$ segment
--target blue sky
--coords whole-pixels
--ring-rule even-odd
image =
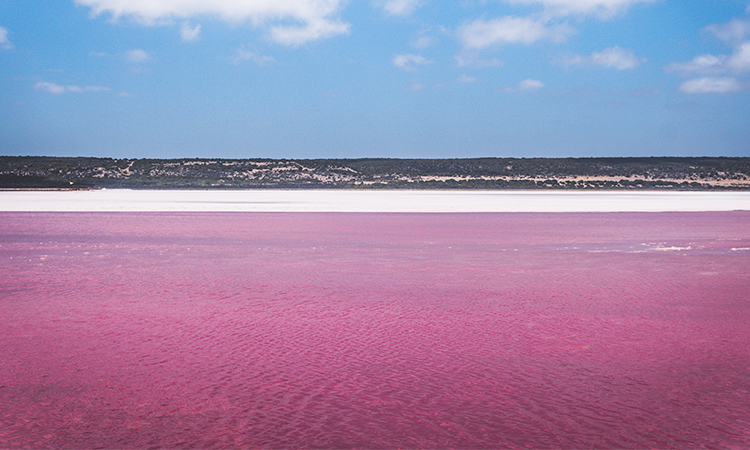
[[[374,157],[452,158],[488,156],[511,157],[659,156],[750,156],[750,6],[746,0],[462,0],[451,2],[420,0],[63,0],[50,2],[0,0],[0,155],[107,156],[112,157],[341,158]]]

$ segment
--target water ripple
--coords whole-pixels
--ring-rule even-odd
[[[734,250],[750,243],[750,216],[746,213],[691,213],[667,220],[660,214],[463,215],[271,214],[11,214],[1,214],[0,277],[0,447],[89,447],[457,448],[740,448],[750,446],[750,321],[748,252]],[[659,250],[636,252],[644,242]]]

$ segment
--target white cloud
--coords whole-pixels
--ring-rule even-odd
[[[230,23],[249,21],[256,27],[266,27],[272,25],[269,30],[271,38],[282,44],[294,46],[310,41],[348,33],[350,25],[341,21],[336,17],[346,0],[74,0],[77,4],[90,7],[93,15],[108,13],[115,19],[129,16],[146,25],[168,23],[175,19],[185,19],[206,15],[215,15]],[[288,25],[289,21],[298,23],[298,25]]]
[[[89,92],[97,92],[108,91],[112,88],[104,86],[87,86],[83,88],[83,90]]]
[[[480,19],[462,26],[457,30],[457,34],[464,47],[470,49],[478,49],[510,43],[520,43],[529,44],[542,39],[550,39],[554,41],[563,41],[575,31],[566,24],[557,24],[549,25],[544,22],[532,19],[512,16],[505,16],[501,18],[490,20],[484,20]]]
[[[453,35],[453,31],[441,26],[432,26],[428,27],[425,27],[418,31],[410,42],[410,46],[417,49],[423,49],[431,46],[439,42],[441,36],[449,36]]]
[[[625,11],[635,4],[642,3],[649,3],[656,0],[505,0],[509,3],[542,5],[548,14],[556,16],[562,16],[574,14],[578,14],[595,15],[601,18],[609,18]]]
[[[61,94],[66,92],[66,87],[58,85],[54,83],[46,82],[39,82],[34,86],[36,90],[46,91],[53,94]]]
[[[415,48],[419,49],[423,49],[428,47],[438,41],[436,38],[429,36],[422,36],[418,38],[411,41],[410,45]]]
[[[421,0],[388,0],[382,1],[377,2],[385,11],[391,15],[398,16],[405,16],[410,14],[416,10],[420,6]]]
[[[518,90],[526,91],[527,90],[534,90],[544,88],[545,84],[539,80],[527,79],[520,82],[518,86]]]
[[[735,48],[732,54],[728,59],[726,64],[729,70],[735,73],[743,73],[750,72],[750,41],[747,41]]]
[[[715,56],[708,54],[694,57],[690,62],[684,63],[672,63],[665,67],[666,72],[677,72],[686,75],[693,73],[700,74],[718,74],[725,71],[725,63],[728,56],[724,55]]]
[[[183,22],[181,29],[181,37],[184,42],[191,42],[197,40],[201,29],[201,25],[199,24],[192,28],[187,22]]]
[[[413,91],[416,91],[421,90],[425,88],[425,86],[423,83],[414,81],[412,84],[411,84],[409,89]]]
[[[603,50],[602,52],[592,52],[589,59],[593,65],[597,65],[609,68],[614,68],[618,70],[624,70],[637,68],[641,64],[642,60],[638,59],[632,51],[615,46],[611,48]]]
[[[712,33],[720,40],[730,45],[735,45],[747,39],[750,34],[750,22],[737,19],[734,19],[729,22],[724,24],[713,24],[704,28],[704,31]]]
[[[693,74],[704,75],[716,75],[729,73],[740,74],[750,72],[750,41],[746,41],[736,47],[731,55],[719,55],[717,56],[708,54],[697,56],[687,63],[672,63],[665,67],[666,72],[676,72],[685,75]]]
[[[684,93],[694,94],[725,93],[735,92],[743,90],[742,84],[734,78],[722,77],[704,77],[702,78],[694,79],[683,82],[678,88],[678,90]]]
[[[290,46],[298,46],[310,41],[314,41],[331,37],[341,34],[348,34],[350,30],[350,25],[342,22],[321,19],[307,22],[304,26],[275,26],[271,28],[270,33],[273,40],[279,43]]]
[[[475,77],[464,74],[462,74],[462,75],[458,77],[457,82],[462,83],[474,83],[478,81]]]
[[[127,60],[134,63],[139,63],[144,62],[150,59],[149,54],[145,51],[141,49],[135,49],[129,50],[126,54]]]
[[[518,85],[510,87],[505,88],[503,92],[516,92],[531,91],[540,89],[546,86],[544,83],[538,80],[530,79],[526,79],[521,81]]]
[[[743,85],[736,78],[728,77],[749,74],[750,68],[750,22],[738,19],[734,19],[726,23],[709,25],[702,31],[711,33],[723,42],[733,47],[731,54],[724,54],[718,55],[706,54],[697,56],[688,62],[673,62],[663,68],[667,72],[675,72],[684,76],[700,75],[704,77],[686,81],[680,85],[679,90],[683,92],[694,93],[725,92],[732,92],[744,89]]]
[[[592,52],[589,56],[575,55],[564,59],[563,63],[566,67],[572,65],[594,65],[619,70],[636,69],[645,59],[638,59],[632,51],[615,46],[604,50],[600,52]]]
[[[260,65],[264,65],[269,64],[275,62],[275,59],[273,57],[259,54],[256,52],[248,50],[244,47],[238,49],[234,58],[233,61],[236,64],[243,61],[251,61],[256,64]]]
[[[504,63],[496,58],[486,59],[479,59],[476,55],[455,55],[454,58],[456,61],[458,67],[472,67],[476,68],[497,67],[501,67]]]
[[[34,89],[54,94],[62,94],[68,92],[76,93],[109,91],[110,87],[100,86],[88,86],[82,87],[74,85],[68,85],[64,86],[49,82],[42,81],[35,84]]]
[[[9,36],[9,30],[3,27],[0,27],[0,48],[5,49],[10,49],[14,48],[13,44],[9,41],[8,34]]]
[[[416,66],[423,65],[432,64],[434,61],[427,59],[421,55],[409,54],[401,54],[394,56],[392,62],[394,66],[402,68],[408,71],[412,71],[416,70]]]

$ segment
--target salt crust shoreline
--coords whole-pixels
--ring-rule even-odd
[[[750,192],[687,191],[683,192],[626,191],[504,191],[374,190],[370,191],[350,190],[93,190],[89,191],[0,191],[0,211],[5,212],[290,212],[412,212],[429,213],[454,212],[653,212],[750,210]]]

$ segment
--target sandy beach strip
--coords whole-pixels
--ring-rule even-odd
[[[653,191],[484,191],[395,190],[229,190],[92,190],[86,191],[0,191],[0,212],[93,212],[97,211],[166,212],[384,212],[641,212],[750,210],[750,192],[682,191],[659,192]]]

